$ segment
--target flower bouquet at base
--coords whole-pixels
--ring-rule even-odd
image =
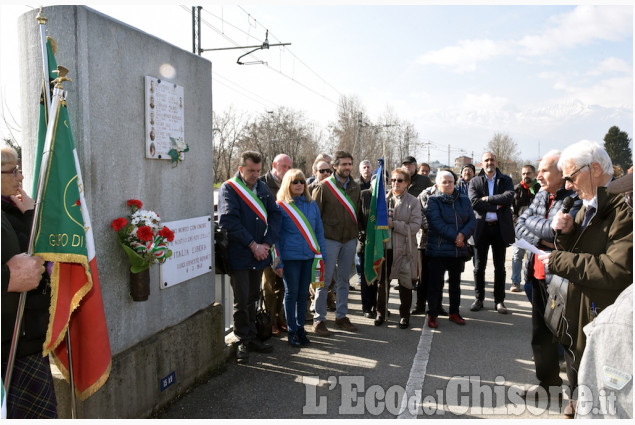
[[[131,273],[138,273],[148,269],[153,264],[157,263],[162,264],[172,255],[172,251],[168,248],[167,243],[173,241],[174,233],[166,226],[161,227],[161,221],[159,215],[152,211],[141,209],[143,205],[139,200],[132,199],[127,201],[127,205],[132,209],[128,220],[122,217],[113,220],[111,226],[118,234],[120,243],[129,259]]]

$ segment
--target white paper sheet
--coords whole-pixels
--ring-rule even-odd
[[[523,239],[519,239],[513,244],[519,248],[524,249],[533,253],[536,255],[541,255],[546,254],[546,252],[537,248],[537,247],[533,246]]]

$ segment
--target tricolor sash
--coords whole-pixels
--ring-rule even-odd
[[[324,286],[324,263],[319,244],[313,230],[306,217],[298,208],[294,203],[288,203],[280,201],[277,201],[278,205],[288,214],[315,255],[312,270],[312,275],[315,280],[311,284],[315,290],[315,288],[320,288]]]
[[[267,225],[267,219],[268,215],[265,207],[261,200],[255,195],[253,191],[248,188],[242,180],[237,178],[238,177],[234,177],[226,181],[237,193],[241,198],[254,212],[254,213],[264,221],[265,225]]]
[[[357,225],[357,220],[355,208],[353,202],[345,192],[337,186],[334,175],[324,180],[326,185],[345,208]]]

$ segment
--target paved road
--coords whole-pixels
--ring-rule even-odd
[[[327,339],[308,333],[312,343],[309,347],[297,349],[288,345],[285,338],[273,338],[274,352],[269,354],[251,353],[249,364],[239,366],[232,358],[224,372],[209,378],[180,398],[157,416],[162,419],[193,418],[387,418],[561,418],[558,406],[527,405],[517,395],[519,390],[535,383],[530,341],[531,325],[531,307],[524,293],[509,293],[509,279],[511,268],[511,247],[507,253],[508,278],[506,302],[510,314],[502,315],[493,310],[493,284],[488,284],[484,310],[477,312],[468,311],[474,296],[471,263],[467,263],[462,282],[461,313],[467,321],[466,326],[459,326],[440,317],[438,329],[433,331],[425,325],[425,316],[412,316],[410,329],[398,329],[398,294],[392,289],[389,308],[393,313],[385,326],[377,327],[362,315],[359,290],[351,292],[349,302],[349,318],[360,329],[357,334],[338,330],[333,323],[335,313],[329,312],[327,324],[334,334]],[[486,275],[488,283],[493,281],[493,268],[490,257]],[[447,289],[443,305],[448,306]]]

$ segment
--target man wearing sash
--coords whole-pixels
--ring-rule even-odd
[[[329,283],[335,273],[336,303],[336,317],[335,324],[342,329],[353,332],[358,330],[347,317],[348,308],[349,274],[353,265],[357,239],[357,213],[360,203],[360,191],[359,184],[350,176],[353,164],[353,158],[350,153],[343,151],[337,151],[334,155],[333,167],[335,174],[321,182],[312,194],[320,210],[324,227],[326,259],[325,266],[324,281]],[[330,333],[326,326],[326,308],[327,288],[323,287],[316,289],[313,331],[319,336],[329,336]]]
[[[256,320],[256,304],[258,300],[263,270],[271,264],[270,247],[277,242],[281,218],[281,213],[270,190],[265,183],[258,179],[262,167],[260,154],[252,151],[242,152],[238,173],[231,179],[222,184],[219,194],[218,209],[220,227],[228,231],[230,258],[230,281],[234,295],[233,317],[234,321],[234,333],[238,339],[237,362],[242,363],[248,362],[248,351],[265,352],[272,352],[272,346],[264,343],[257,339]]]
[[[276,275],[272,268],[266,267],[263,273],[262,289],[264,302],[267,309],[272,314],[272,335],[279,336],[281,331],[286,332],[287,328],[283,307],[284,289],[282,278]],[[276,156],[273,161],[271,170],[259,179],[266,183],[274,196],[276,197],[283,178],[286,173],[292,166],[292,160],[288,155],[281,153]]]

